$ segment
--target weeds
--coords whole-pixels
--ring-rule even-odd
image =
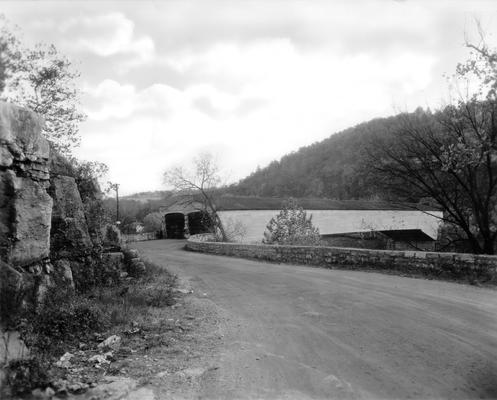
[[[11,361],[6,368],[6,378],[13,395],[23,395],[29,393],[34,389],[40,387],[44,387],[48,385],[49,381],[46,371],[46,364],[36,358],[32,358],[28,359]]]
[[[33,358],[11,362],[7,368],[7,380],[13,395],[18,396],[30,393],[34,388],[43,387],[49,384],[48,374],[54,361],[65,352],[78,349],[81,342],[85,343],[93,341],[96,334],[106,334],[130,331],[129,326],[143,327],[143,331],[153,330],[158,335],[148,347],[167,343],[160,336],[163,330],[159,325],[155,328],[156,323],[165,320],[168,312],[165,308],[175,303],[174,292],[177,278],[164,269],[147,261],[143,273],[139,278],[123,278],[113,286],[96,286],[83,293],[76,293],[72,290],[59,287],[49,288],[42,303],[35,309],[26,310],[21,313],[19,326],[22,338],[30,349]],[[10,299],[6,296],[3,300],[5,306],[11,302],[20,303],[19,299]]]
[[[103,311],[94,302],[83,296],[75,295],[70,291],[55,287],[49,289],[43,302],[37,310],[33,310],[28,317],[22,331],[25,340],[28,346],[35,348],[37,352],[44,353],[59,353],[58,348],[64,343],[68,343],[84,339],[89,333],[105,328],[108,324],[108,319]]]
[[[19,317],[23,311],[23,304],[24,300],[27,296],[27,290],[20,290],[17,288],[13,288],[7,286],[0,288],[0,320],[6,329],[14,329],[18,325],[19,321]]]
[[[130,282],[123,282],[113,287],[100,287],[95,289],[92,294],[95,299],[96,304],[109,315],[110,321],[110,325],[124,325],[132,322],[139,317],[147,313],[149,307],[161,308],[171,306],[175,304],[174,292],[173,290],[177,283],[177,278],[166,270],[149,262],[145,262],[145,272],[141,277]]]

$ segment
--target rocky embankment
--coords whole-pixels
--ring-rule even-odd
[[[79,176],[74,165],[55,151],[41,134],[44,120],[34,113],[9,103],[0,102],[0,304],[0,332],[2,340],[0,344],[0,367],[5,366],[10,360],[26,356],[28,352],[11,325],[14,316],[21,309],[37,305],[50,287],[73,290],[84,289],[97,281],[101,282],[126,273],[124,269],[124,257],[112,243],[105,243],[100,217],[102,195],[97,181]],[[133,268],[141,268],[140,260],[133,260]],[[106,245],[115,252],[105,252]]]

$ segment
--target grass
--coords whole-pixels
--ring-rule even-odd
[[[145,275],[133,281],[129,282],[124,281],[111,288],[105,287],[97,287],[88,294],[95,302],[110,317],[110,326],[124,325],[142,318],[150,312],[150,308],[161,308],[171,306],[175,304],[174,289],[176,285],[176,277],[168,272],[164,269],[149,262],[145,262],[146,270]]]
[[[160,334],[166,328],[163,322],[167,319],[169,307],[175,304],[174,290],[177,284],[177,279],[165,269],[145,261],[145,272],[141,277],[124,279],[113,286],[97,286],[81,295],[55,286],[48,291],[43,302],[35,310],[31,309],[20,315],[17,324],[24,340],[30,349],[32,357],[27,360],[11,362],[7,368],[7,380],[13,395],[19,396],[30,393],[33,388],[46,385],[55,379],[54,374],[47,372],[57,370],[53,367],[56,360],[67,351],[74,353],[78,352],[82,344],[93,352],[97,351],[96,346],[102,339],[113,334],[118,334],[124,337],[132,328],[155,335],[158,339],[147,344],[148,348],[161,345]],[[59,377],[67,372],[58,370]]]

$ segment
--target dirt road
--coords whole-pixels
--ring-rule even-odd
[[[352,271],[329,270],[299,266],[281,265],[187,252],[181,249],[185,242],[160,240],[134,244],[142,254],[155,262],[165,265],[172,271],[190,280],[195,295],[212,300],[220,309],[225,321],[222,328],[224,339],[218,361],[219,369],[205,377],[198,395],[202,398],[438,398],[497,398],[497,291],[458,284]]]

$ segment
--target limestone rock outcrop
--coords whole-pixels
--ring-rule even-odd
[[[52,209],[53,202],[47,191],[49,184],[49,159],[50,151],[48,141],[41,136],[43,120],[34,113],[12,104],[0,102],[0,287],[1,309],[0,334],[2,338],[3,347],[0,351],[0,367],[12,359],[21,358],[26,355],[25,348],[17,332],[8,330],[14,314],[28,302],[35,302],[46,290],[47,285],[51,284],[49,256]],[[0,368],[0,386],[2,385],[3,370]]]
[[[80,256],[85,256],[92,247],[92,242],[89,234],[83,205],[75,179],[68,176],[57,176],[51,179],[50,192],[54,201],[52,216],[52,224],[51,247],[52,254],[58,258],[74,258]]]
[[[124,274],[123,257],[120,252],[102,256],[103,244],[102,224],[104,211],[101,200],[102,195],[98,183],[88,174],[78,177],[78,168],[73,161],[67,159],[56,152],[42,136],[43,120],[33,112],[5,102],[0,102],[0,315],[0,336],[18,337],[17,333],[10,331],[15,325],[14,316],[30,306],[38,306],[51,286],[57,285],[57,289],[84,290],[97,283],[111,284]],[[13,357],[17,357],[20,352],[11,350],[19,347],[14,340],[11,346],[0,351],[0,387],[2,383],[2,367]]]
[[[11,104],[0,102],[0,145],[2,158],[0,164],[0,259],[12,265],[25,266],[42,261],[49,256],[52,206],[53,202],[47,191],[49,180],[48,162],[50,153],[48,141],[41,137],[42,119],[33,113]]]
[[[0,102],[0,142],[3,148],[2,154],[6,154],[8,159],[10,154],[11,163],[4,161],[2,164],[7,167],[17,163],[24,163],[27,170],[44,171],[48,174],[48,161],[50,149],[48,141],[41,136],[41,130],[44,123],[42,118],[30,111],[9,103]],[[45,180],[49,175],[45,175]],[[35,164],[30,166],[30,163]]]

